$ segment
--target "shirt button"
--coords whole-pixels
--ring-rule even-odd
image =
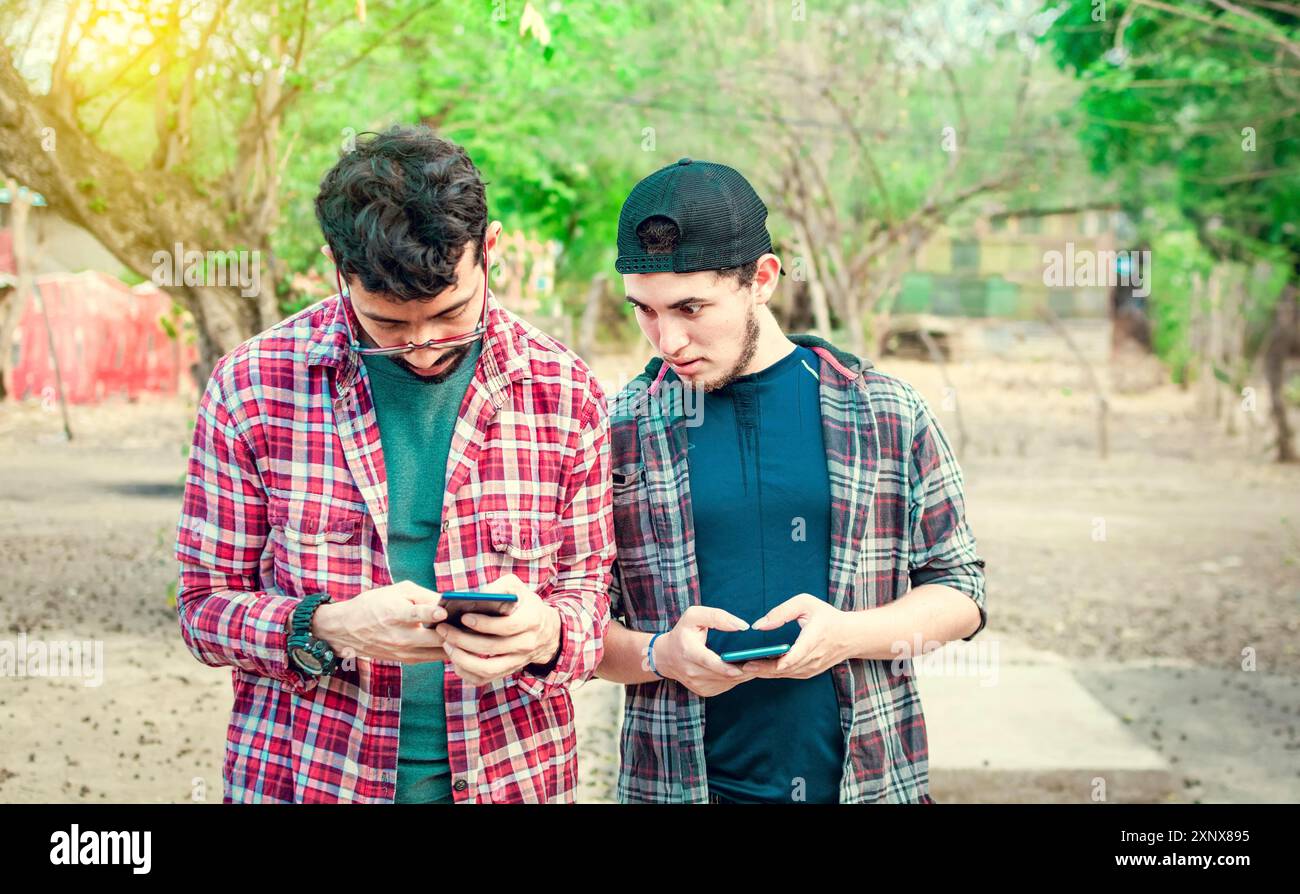
[[[453,787],[456,791],[461,792],[465,791],[468,787],[466,780],[462,779],[457,779],[454,783]]]

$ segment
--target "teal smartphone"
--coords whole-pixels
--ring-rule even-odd
[[[788,652],[791,647],[788,643],[771,646],[732,651],[721,653],[720,657],[724,662],[733,663],[741,663],[746,661],[778,657]]]
[[[449,618],[456,618],[467,613],[479,613],[493,615],[503,615],[508,613],[517,601],[515,594],[501,593],[473,592],[444,592],[441,596],[440,605],[447,610]]]
[[[446,622],[463,629],[461,618],[464,614],[473,613],[497,616],[507,614],[517,602],[517,597],[513,594],[474,592],[458,592],[442,593],[440,604],[447,612]],[[424,625],[432,629],[435,625]]]

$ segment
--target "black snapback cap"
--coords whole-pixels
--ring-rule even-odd
[[[766,226],[767,208],[748,181],[733,168],[717,163],[684,158],[645,177],[633,189],[623,205],[618,224],[616,270],[621,273],[690,272],[728,268],[747,264],[772,251],[772,241]],[[672,253],[649,254],[639,240],[636,230],[647,218],[663,216],[675,222],[681,235],[677,247]]]

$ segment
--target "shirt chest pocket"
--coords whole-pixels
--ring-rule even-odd
[[[619,609],[634,629],[659,629],[666,623],[675,622],[677,611],[665,604],[660,580],[658,547],[646,471],[643,465],[630,465],[612,471],[612,495],[619,580]]]
[[[558,521],[553,519],[496,517],[483,520],[487,526],[489,539],[494,550],[502,552],[515,559],[530,561],[540,559],[557,551],[560,544],[560,529]]]
[[[367,549],[369,520],[365,512],[350,507],[301,503],[277,500],[268,505],[268,521],[271,527],[270,538],[274,553],[275,585],[285,593],[300,597],[324,591],[336,600],[351,598],[368,586],[370,565]]]
[[[449,563],[453,572],[459,564],[455,556],[476,556],[477,560],[465,569],[477,572],[472,576],[463,577],[457,574],[456,586],[471,589],[487,587],[494,580],[507,574],[513,574],[538,594],[546,593],[553,584],[557,568],[557,560],[563,539],[563,528],[557,516],[546,513],[499,510],[484,512],[464,524],[449,529],[453,560]]]

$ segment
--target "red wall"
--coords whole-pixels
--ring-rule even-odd
[[[146,283],[133,288],[103,273],[44,275],[35,280],[53,331],[65,395],[70,403],[93,403],[115,394],[133,398],[143,393],[176,394],[179,388],[194,389],[189,367],[197,360],[197,348],[188,342],[189,330],[182,327],[178,342],[169,338],[159,322],[173,304],[169,295]],[[31,298],[18,325],[14,344],[8,348],[17,352],[7,390],[12,399],[55,398],[55,378],[49,356],[47,331],[35,298]]]

